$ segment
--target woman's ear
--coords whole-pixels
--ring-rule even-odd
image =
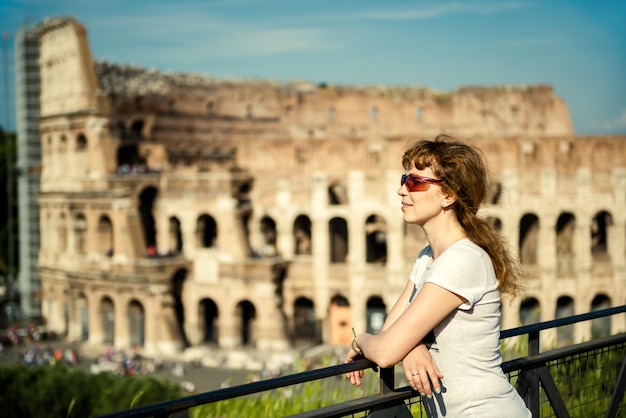
[[[446,209],[447,208],[454,204],[456,201],[456,197],[451,194],[445,194],[442,201],[442,208]]]

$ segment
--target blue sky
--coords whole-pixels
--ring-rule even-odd
[[[13,34],[22,23],[36,24],[46,17],[65,15],[74,16],[86,26],[94,58],[164,70],[209,74],[215,77],[262,78],[284,81],[301,80],[330,84],[419,85],[450,92],[464,85],[549,84],[567,102],[577,134],[626,133],[626,2],[617,0],[474,0],[440,1],[298,0],[132,0],[0,0],[0,30],[9,34],[8,49],[10,63],[8,97],[5,87],[5,64],[0,69],[2,76],[0,112],[0,125],[14,127]],[[9,97],[9,112],[5,109]]]

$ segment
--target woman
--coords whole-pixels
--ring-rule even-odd
[[[421,140],[405,151],[401,161],[405,169],[398,192],[402,199],[403,218],[405,222],[419,225],[425,232],[428,244],[418,256],[406,286],[391,310],[380,333],[356,335],[345,362],[351,362],[364,356],[382,367],[392,367],[401,360],[409,385],[419,392],[430,416],[447,417],[531,417],[529,410],[502,371],[499,348],[501,293],[508,293],[515,297],[521,289],[520,269],[509,252],[503,239],[476,213],[487,191],[487,169],[478,149],[441,134],[435,140]],[[353,384],[359,385],[364,373],[360,370],[346,374]]]

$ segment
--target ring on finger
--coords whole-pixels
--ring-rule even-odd
[[[412,373],[412,376],[416,376],[419,375],[419,372],[414,372],[416,373]]]

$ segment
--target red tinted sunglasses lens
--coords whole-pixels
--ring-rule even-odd
[[[406,183],[407,190],[410,192],[426,191],[430,186],[428,182],[421,182],[418,178],[407,175],[402,175],[401,180],[401,186]]]

